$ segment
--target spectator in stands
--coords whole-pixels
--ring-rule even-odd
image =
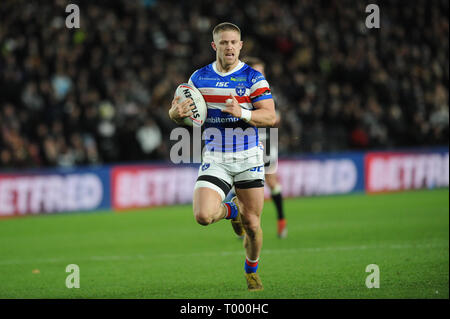
[[[173,125],[166,120],[166,109],[178,84],[186,81],[193,70],[212,61],[214,53],[206,50],[194,53],[192,49],[209,40],[212,26],[230,17],[247,32],[242,36],[246,43],[242,55],[256,55],[267,61],[273,61],[266,70],[277,93],[280,110],[284,114],[279,140],[281,156],[294,153],[449,144],[448,102],[449,57],[448,40],[448,1],[416,0],[414,7],[395,2],[382,2],[381,29],[367,29],[364,24],[366,3],[348,0],[324,2],[318,1],[228,1],[180,3],[176,1],[141,0],[131,1],[78,1],[81,17],[81,29],[67,29],[64,22],[66,1],[17,1],[2,1],[0,8],[0,169],[48,166],[66,166],[125,161],[169,159],[169,135]]]

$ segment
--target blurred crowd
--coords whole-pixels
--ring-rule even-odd
[[[228,20],[240,26],[244,43],[241,56],[256,56],[266,61],[266,72],[282,119],[279,132],[280,155],[313,152],[437,145],[449,145],[448,87],[449,81],[448,1],[370,1],[380,6],[380,29],[366,28],[365,2],[354,0],[245,1],[233,0],[190,1],[167,0],[68,1],[2,0],[0,4],[0,169],[51,166],[68,166],[103,163],[169,159],[170,145],[170,131],[176,126],[168,119],[167,112],[177,85],[187,81],[192,72],[214,60],[215,54],[210,45],[212,28],[218,23]],[[81,16],[79,29],[66,29],[66,6],[70,3],[78,4]]]

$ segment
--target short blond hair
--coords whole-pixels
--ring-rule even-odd
[[[212,33],[213,37],[220,32],[225,31],[234,31],[241,35],[241,31],[239,27],[236,25],[232,23],[228,22],[224,22],[215,26]]]

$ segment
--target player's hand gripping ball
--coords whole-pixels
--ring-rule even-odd
[[[191,99],[192,103],[188,107],[186,111],[190,111],[188,116],[184,117],[183,121],[184,125],[201,127],[204,123],[206,119],[207,115],[207,108],[206,103],[201,93],[198,89],[191,85],[186,83],[183,83],[178,86],[175,92],[175,98],[179,97],[178,102],[180,104],[187,99]]]

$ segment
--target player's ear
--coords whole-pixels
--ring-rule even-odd
[[[243,45],[243,41],[240,41],[240,49],[242,49]]]
[[[211,43],[211,45],[214,51],[217,51],[217,48],[213,40]]]

